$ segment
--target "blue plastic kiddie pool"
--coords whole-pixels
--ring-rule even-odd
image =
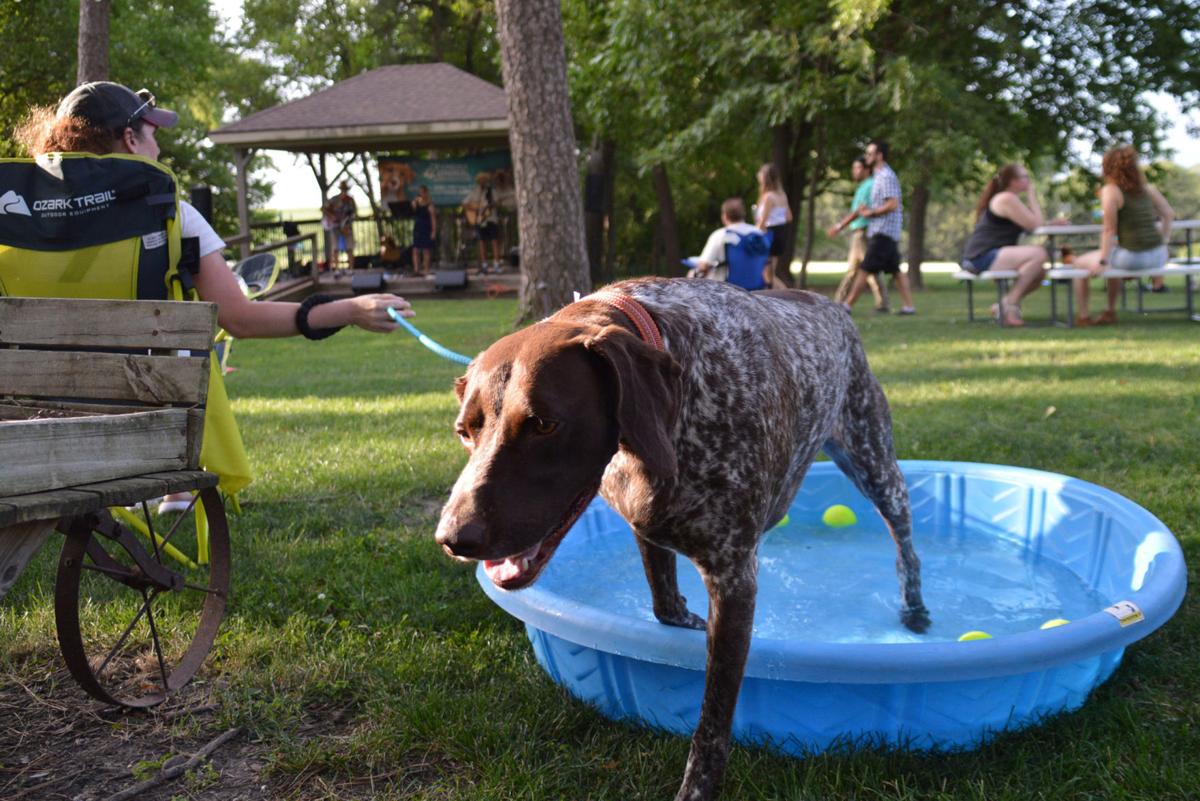
[[[922,561],[924,597],[934,623],[925,635],[912,634],[899,623],[895,551],[882,519],[831,462],[814,464],[790,509],[788,522],[766,534],[760,548],[759,592],[753,640],[734,722],[735,738],[797,754],[819,752],[836,744],[889,745],[926,749],[973,747],[998,732],[1029,726],[1045,716],[1078,707],[1117,668],[1125,647],[1162,626],[1182,603],[1187,576],[1181,550],[1169,530],[1146,510],[1109,490],[1071,477],[1022,468],[968,463],[909,461],[900,463],[910,490],[916,549]],[[662,625],[655,620],[636,545],[627,523],[597,498],[571,530],[537,584],[515,593],[498,590],[480,569],[477,577],[490,598],[525,624],[537,659],[550,676],[606,715],[685,734],[695,729],[703,692],[706,646],[703,632]],[[679,582],[692,612],[707,613],[706,593],[694,568],[680,557]],[[821,524],[822,512],[836,502],[851,507],[859,522],[839,530]],[[958,641],[968,631],[987,631],[991,639]],[[1070,623],[1042,630],[1044,622],[1066,619]]]

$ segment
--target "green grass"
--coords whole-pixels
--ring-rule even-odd
[[[659,799],[672,797],[684,765],[688,741],[607,720],[554,685],[535,664],[522,627],[485,599],[470,568],[447,560],[431,539],[437,512],[465,457],[450,427],[457,406],[450,386],[460,368],[433,356],[403,332],[385,338],[348,330],[321,344],[297,340],[236,343],[228,385],[257,477],[243,495],[244,513],[231,518],[235,570],[232,608],[204,675],[219,699],[224,722],[241,725],[266,748],[265,772],[277,782],[302,773],[337,782],[379,774],[374,797],[426,799]],[[891,401],[899,457],[1017,464],[1073,475],[1111,488],[1148,508],[1176,532],[1193,566],[1200,563],[1199,327],[1179,314],[1123,319],[1117,328],[1004,330],[964,321],[964,292],[943,277],[917,296],[919,316],[872,316],[867,298],[856,312],[871,362]],[[1118,673],[1078,711],[964,754],[934,755],[875,750],[832,753],[800,761],[755,749],[733,749],[723,799],[1162,799],[1195,797],[1200,780],[1200,664],[1196,657],[1200,610],[1193,591],[1167,627],[1130,648]],[[54,549],[46,548],[0,607],[0,654],[19,675],[40,676],[57,667],[51,608]],[[419,324],[431,337],[457,350],[473,354],[508,329],[516,308],[511,300],[416,300]],[[346,709],[345,726],[305,733],[304,716]],[[1032,323],[1045,316],[1044,291],[1025,310]]]

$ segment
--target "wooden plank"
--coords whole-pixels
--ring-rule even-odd
[[[186,357],[0,349],[0,395],[130,401],[156,405],[177,404],[202,404],[206,397],[209,369],[207,357]]]
[[[186,470],[157,473],[126,479],[46,492],[0,498],[0,528],[24,522],[39,520],[55,520],[63,516],[83,514],[110,506],[126,506],[174,492],[215,487],[220,479],[216,474],[200,470]]]
[[[88,417],[12,421],[0,424],[0,495],[19,495],[161,471],[194,468],[197,464],[188,460],[197,454],[197,447],[191,440],[197,429],[196,418],[185,409],[166,408],[115,415]]]
[[[216,330],[216,305],[208,303],[165,301],[86,300],[78,299],[0,297],[0,344],[82,347],[185,349],[204,351],[210,349]]]
[[[20,576],[28,562],[42,546],[53,530],[55,520],[41,520],[0,527],[0,599],[2,599]]]

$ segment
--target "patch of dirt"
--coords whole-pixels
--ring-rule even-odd
[[[209,688],[202,685],[185,687],[152,711],[131,711],[108,708],[86,697],[63,669],[56,669],[37,680],[28,680],[28,662],[21,676],[0,673],[0,799],[7,801],[104,801],[191,757],[226,731]],[[416,755],[385,773],[361,776],[331,775],[304,771],[292,776],[268,775],[271,745],[253,741],[241,731],[187,773],[165,781],[136,795],[137,801],[258,801],[262,799],[297,801],[371,799],[385,792],[402,796],[432,782],[450,768],[435,757]],[[298,736],[321,739],[346,735],[355,727],[346,709],[308,709]]]

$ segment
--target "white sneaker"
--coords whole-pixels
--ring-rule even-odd
[[[192,502],[190,494],[185,498],[176,498],[172,496],[168,496],[158,505],[157,512],[160,515],[187,511]]]

